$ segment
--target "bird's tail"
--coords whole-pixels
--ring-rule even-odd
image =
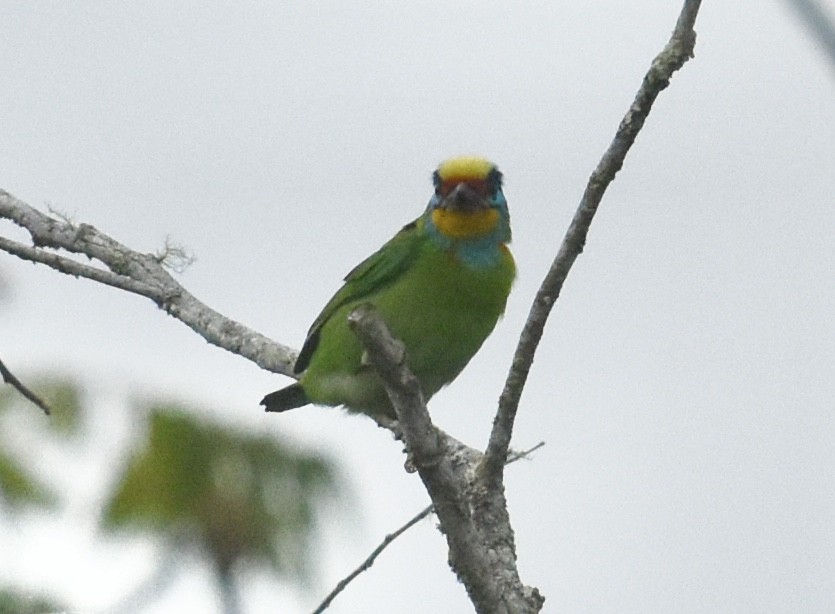
[[[291,385],[266,395],[261,401],[261,405],[265,406],[265,411],[270,412],[281,412],[306,405],[310,403],[302,387],[298,382]]]

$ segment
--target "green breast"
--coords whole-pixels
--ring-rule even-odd
[[[515,274],[514,260],[505,246],[496,245],[501,254],[493,267],[475,267],[464,264],[451,253],[440,249],[430,241],[424,241],[416,256],[398,277],[381,289],[338,308],[322,327],[319,344],[301,381],[307,395],[314,403],[333,405],[343,404],[356,411],[391,414],[391,409],[383,387],[369,367],[362,364],[362,349],[346,322],[347,315],[358,303],[369,302],[377,307],[394,335],[406,344],[408,364],[421,383],[427,399],[457,376],[480,347],[504,311],[507,299]]]

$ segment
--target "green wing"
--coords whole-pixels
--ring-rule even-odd
[[[376,292],[388,286],[404,272],[417,254],[422,241],[421,225],[419,219],[406,225],[391,239],[378,250],[350,271],[344,279],[345,283],[329,301],[312,325],[294,367],[294,373],[300,373],[306,369],[319,343],[319,334],[323,325],[327,322],[336,310],[347,303],[355,301]]]

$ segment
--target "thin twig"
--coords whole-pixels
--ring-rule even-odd
[[[0,250],[4,251],[25,260],[46,265],[58,271],[74,277],[83,277],[113,287],[154,299],[156,295],[156,289],[150,285],[113,272],[85,264],[64,256],[38,248],[24,245],[0,236]]]
[[[558,253],[535,298],[519,341],[499,404],[485,455],[483,471],[493,484],[500,484],[505,460],[520,399],[547,319],[575,260],[583,250],[590,225],[606,189],[622,166],[626,156],[660,92],[668,86],[672,74],[683,66],[693,55],[695,40],[694,24],[701,0],[686,0],[671,37],[664,49],[653,61],[634,100],[619,126],[615,136],[590,178],[578,208],[559,249]]]
[[[15,389],[23,396],[45,412],[46,415],[50,415],[51,411],[47,403],[27,387],[15,376],[11,372],[0,359],[0,375],[6,383],[10,385]]]
[[[527,450],[521,452],[517,452],[511,451],[508,456],[505,466],[509,465],[519,460],[524,459],[528,457],[534,452],[545,446],[545,441],[541,441]]]
[[[385,536],[383,540],[359,566],[347,576],[338,583],[313,612],[313,614],[321,614],[330,604],[336,596],[346,588],[348,584],[352,581],[359,575],[369,569],[384,549],[407,530],[431,514],[434,510],[434,505],[429,505],[411,519],[397,530]]]

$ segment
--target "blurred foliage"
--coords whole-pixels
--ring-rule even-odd
[[[53,507],[57,502],[57,497],[54,492],[39,480],[14,458],[0,451],[0,497],[9,508],[19,509],[25,506]]]
[[[180,406],[160,404],[133,410],[134,426],[147,430],[147,438],[126,462],[101,514],[102,527],[112,532],[138,531],[162,539],[176,565],[165,572],[172,575],[186,549],[202,555],[213,564],[226,612],[239,612],[236,573],[241,570],[267,569],[274,574],[298,580],[309,579],[316,513],[328,499],[342,493],[333,463],[325,458],[292,448],[271,435],[248,433],[200,419]],[[62,446],[62,439],[81,433],[88,400],[83,389],[69,378],[52,376],[20,379],[48,404],[52,412],[49,417],[10,386],[0,385],[0,513],[21,508],[54,506],[60,501],[55,491],[39,477],[44,468],[41,445],[64,454],[83,454],[91,442],[76,437],[75,443],[83,445]],[[60,611],[60,607],[26,593],[0,589],[0,614]],[[143,593],[140,600],[156,599],[160,583],[154,582],[153,592]],[[116,465],[107,470],[119,471]]]
[[[42,376],[35,379],[30,388],[51,406],[53,411],[51,416],[44,416],[41,410],[10,386],[0,386],[0,413],[5,413],[13,408],[53,429],[63,435],[77,432],[81,413],[81,391],[75,383],[66,378]],[[14,427],[5,424],[0,442],[0,500],[10,509],[19,510],[24,507],[53,507],[58,503],[58,498],[54,491],[35,475],[17,456],[9,447],[9,438],[15,434]]]
[[[65,609],[54,602],[43,597],[37,597],[18,591],[6,588],[0,588],[0,614],[42,614],[46,612],[55,612],[64,611]]]
[[[315,509],[326,496],[332,496],[337,490],[334,467],[323,458],[294,451],[271,436],[248,434],[199,420],[179,407],[155,406],[150,409],[150,428],[147,443],[130,461],[103,515],[103,527],[112,530],[136,529],[165,535],[173,548],[186,539],[209,555],[221,577],[227,576],[234,565],[240,562],[271,567],[277,573],[305,579],[309,563],[309,544],[314,527]]]
[[[49,406],[51,412],[48,421],[49,426],[59,433],[65,435],[76,435],[80,429],[82,413],[82,390],[78,384],[66,378],[49,378],[43,377],[35,379],[30,388]]]
[[[60,434],[69,435],[76,434],[79,430],[81,421],[82,409],[81,401],[82,393],[80,386],[70,378],[53,375],[36,376],[32,381],[22,381],[25,385],[37,395],[49,406],[51,414],[44,417],[46,424]],[[42,414],[43,412],[9,385],[2,385],[0,389],[0,411],[12,408],[18,408]]]

